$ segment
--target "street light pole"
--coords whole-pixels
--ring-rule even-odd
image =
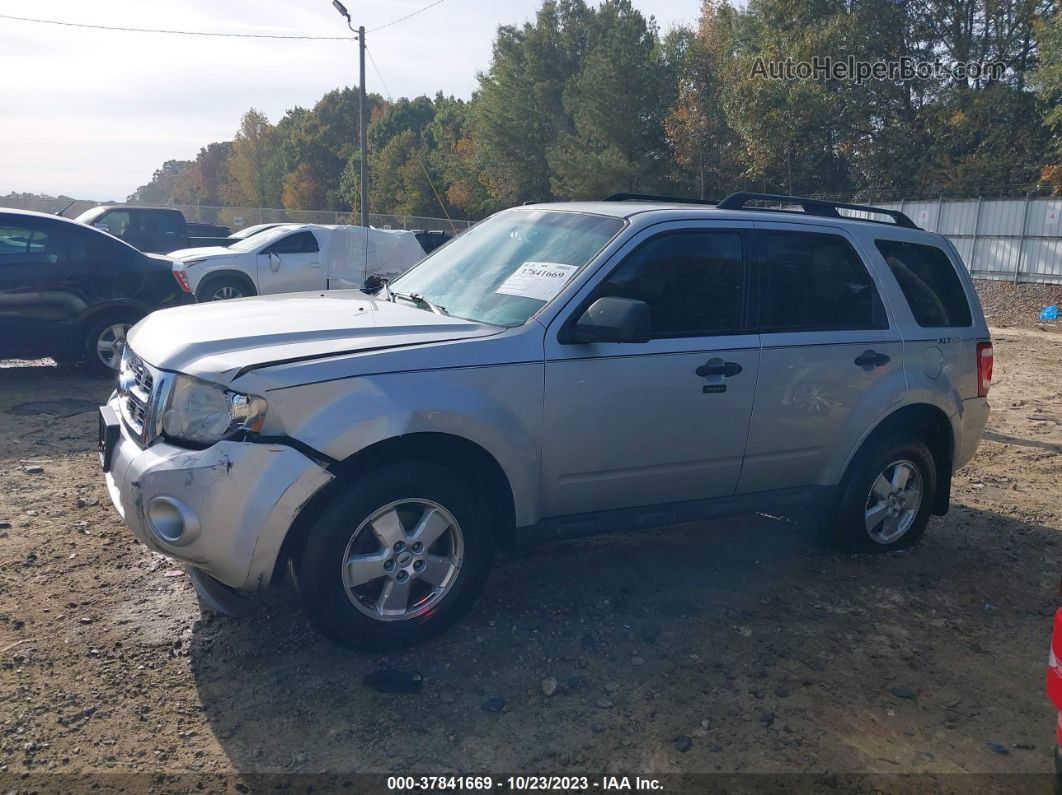
[[[368,227],[367,160],[367,151],[365,113],[366,100],[365,79],[365,28],[361,25],[355,32],[349,12],[339,0],[332,0],[332,4],[341,15],[345,17],[349,28],[356,33],[359,46],[359,100],[358,104],[359,126],[359,206],[360,226]]]

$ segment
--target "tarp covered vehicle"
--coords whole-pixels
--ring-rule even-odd
[[[300,291],[362,288],[370,275],[377,274],[390,278],[403,272],[424,257],[424,251],[411,231],[385,230],[355,226],[331,226],[306,224],[275,227],[238,241],[230,246],[187,249],[172,252],[170,256],[184,263],[189,282],[199,301],[204,301]]]

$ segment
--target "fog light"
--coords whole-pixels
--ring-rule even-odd
[[[166,496],[152,498],[147,507],[147,520],[154,533],[163,541],[170,544],[186,544],[198,535],[200,527],[198,519],[193,511],[178,499]]]

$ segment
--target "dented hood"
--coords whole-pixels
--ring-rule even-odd
[[[127,335],[128,346],[146,362],[162,369],[193,375],[224,384],[246,372],[279,363],[492,335],[502,332],[503,328],[439,314],[401,303],[378,300],[358,290],[297,293],[195,304],[154,312],[135,326]]]

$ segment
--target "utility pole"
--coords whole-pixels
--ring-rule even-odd
[[[365,77],[365,26],[359,26],[358,31],[360,75],[359,114],[359,133],[360,153],[359,157],[360,175],[360,197],[359,201],[360,217],[360,225],[368,228],[367,179],[367,156],[365,110],[366,100]]]
[[[365,77],[365,26],[359,26],[356,31],[352,24],[350,14],[340,0],[332,0],[332,4],[341,15],[345,17],[350,30],[356,33],[359,46],[359,100],[358,104],[359,126],[359,204],[360,226],[368,227],[367,170],[367,151],[365,113],[366,100]]]

